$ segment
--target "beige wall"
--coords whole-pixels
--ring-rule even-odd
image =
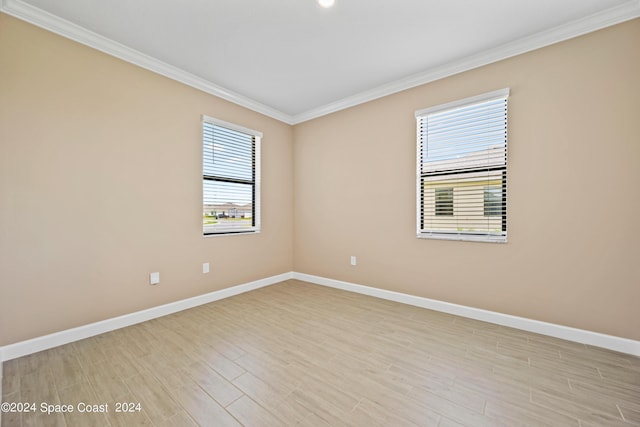
[[[640,59],[640,20],[636,20],[358,106],[296,126],[294,130],[294,267],[297,271],[638,340],[640,336]],[[429,240],[415,238],[415,111],[424,108],[509,86],[508,223],[508,244],[498,244]],[[357,255],[358,266],[349,266],[349,255]]]
[[[640,254],[640,120],[640,60],[636,54],[640,41],[640,19],[291,127],[6,16],[0,13],[0,346],[293,270],[639,340]],[[511,87],[509,126],[509,244],[494,244],[420,240],[415,237],[415,110],[504,87]],[[201,113],[263,132],[262,234],[246,236],[201,238]],[[148,286],[148,272],[161,271],[162,284]],[[201,262],[211,262],[212,273],[201,275]],[[349,255],[358,256],[358,266],[349,267]]]
[[[292,270],[292,127],[142,69],[0,13],[0,346],[228,287]],[[264,132],[262,155],[262,213],[263,231],[260,235],[202,238],[201,147],[201,113]],[[148,273],[159,270],[162,284],[153,287],[148,284]],[[202,275],[202,262],[211,262],[211,274]]]

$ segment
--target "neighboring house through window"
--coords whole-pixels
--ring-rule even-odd
[[[510,90],[505,89],[430,108],[416,112],[417,128],[417,237],[448,239],[506,242],[507,208],[507,100]]]
[[[203,235],[260,232],[260,144],[262,133],[209,117],[203,115]]]

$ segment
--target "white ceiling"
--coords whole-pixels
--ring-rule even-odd
[[[391,93],[640,16],[640,0],[338,0],[332,9],[323,9],[312,0],[2,0],[3,11],[150,69],[289,123],[296,123]]]

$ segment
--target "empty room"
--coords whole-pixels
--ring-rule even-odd
[[[640,426],[640,0],[439,1],[431,0],[226,0],[194,1],[0,0],[0,426],[546,426]]]

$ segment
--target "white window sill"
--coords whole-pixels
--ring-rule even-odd
[[[222,232],[203,235],[204,238],[220,237],[231,236],[246,235],[259,234],[261,230],[250,230],[252,231],[232,232]]]

